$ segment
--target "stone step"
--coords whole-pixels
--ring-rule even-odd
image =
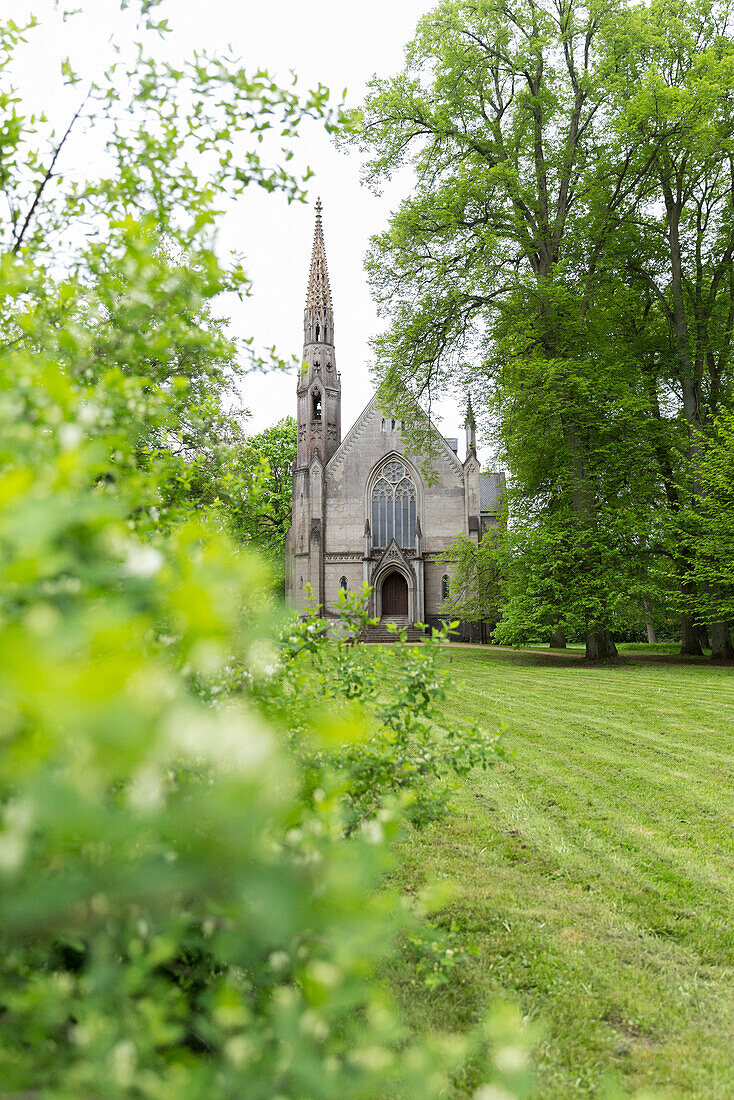
[[[383,620],[379,625],[367,627],[361,636],[361,640],[372,643],[394,643],[397,639],[398,635],[387,628],[386,622]],[[407,622],[407,620],[395,620],[388,621],[397,627],[400,632],[404,631],[408,641],[413,642],[422,640],[424,636],[424,631]]]

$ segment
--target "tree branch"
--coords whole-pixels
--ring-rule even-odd
[[[90,95],[91,89],[89,90],[72,118],[52,157],[50,165],[40,181],[30,207],[21,227],[16,233],[13,245],[11,250],[13,254],[17,254],[39,204],[45,188],[52,176],[54,168],[60,154]]]

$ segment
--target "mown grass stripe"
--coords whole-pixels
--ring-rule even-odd
[[[446,650],[441,657],[453,679],[446,715],[493,729],[502,721],[515,758],[463,785],[455,818],[407,839],[399,879],[410,890],[429,877],[455,878],[462,893],[442,916],[478,943],[479,956],[451,990],[427,992],[417,987],[409,969],[399,967],[392,978],[416,1026],[461,1026],[477,1016],[489,998],[504,993],[518,997],[527,1013],[543,1022],[547,1033],[538,1053],[539,1099],[548,1100],[601,1094],[604,1073],[612,1069],[627,1088],[656,1087],[664,1097],[728,1100],[734,1093],[734,948],[731,919],[734,904],[734,675],[724,668],[631,664],[606,668],[472,650]],[[457,1085],[456,1096],[471,1095],[471,1080]]]

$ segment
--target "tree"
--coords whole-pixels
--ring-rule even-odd
[[[536,618],[548,625],[564,615],[586,622],[588,656],[614,655],[609,629],[631,590],[642,605],[661,574],[661,558],[673,561],[685,606],[696,600],[675,516],[697,490],[699,432],[730,398],[731,291],[731,44],[729,6],[703,0],[692,5],[667,0],[641,7],[548,0],[482,4],[446,1],[421,20],[403,72],[392,80],[373,82],[363,110],[354,120],[353,137],[369,154],[368,178],[376,184],[406,161],[416,170],[416,188],[374,243],[370,263],[371,283],[392,324],[376,345],[386,398],[399,405],[405,392],[418,396],[469,380],[499,422],[497,432],[510,472],[524,547],[535,539]],[[711,621],[714,652],[728,652],[728,626]],[[678,395],[688,435],[683,455],[673,409]],[[637,356],[645,324],[650,324],[656,353]],[[684,619],[684,650],[696,649],[691,619]]]
[[[499,528],[491,528],[484,533],[477,544],[461,534],[450,548],[447,559],[454,567],[447,597],[443,601],[441,612],[449,617],[476,623],[488,622],[495,625],[500,617],[505,598],[507,578],[506,543],[506,531],[503,526]]]
[[[670,0],[656,0],[644,10],[630,10],[623,19],[635,48],[617,50],[618,65],[624,76],[624,91],[615,104],[615,124],[628,140],[631,134],[648,167],[635,196],[634,217],[626,219],[621,230],[627,247],[626,270],[639,287],[640,297],[650,296],[656,308],[645,308],[648,318],[659,317],[667,331],[667,340],[658,342],[658,355],[647,358],[652,415],[659,421],[663,402],[670,422],[679,418],[683,432],[660,434],[659,441],[677,439],[660,458],[670,512],[671,544],[683,600],[683,653],[702,653],[695,623],[704,606],[709,617],[713,656],[734,656],[727,617],[717,611],[711,593],[695,589],[690,526],[684,531],[677,525],[681,509],[688,514],[692,501],[702,499],[704,452],[716,419],[732,402],[731,340],[734,328],[734,209],[731,202],[734,159],[732,5],[704,0],[683,4]]]
[[[0,134],[1,183],[8,216],[0,221],[0,252],[25,263],[32,289],[19,310],[17,297],[7,297],[0,323],[6,343],[61,357],[81,387],[93,388],[114,376],[103,418],[115,418],[121,436],[131,431],[133,446],[118,449],[122,462],[105,473],[111,482],[128,476],[132,464],[149,478],[149,508],[136,512],[135,522],[145,522],[151,509],[157,526],[171,526],[204,509],[217,512],[223,525],[240,530],[264,483],[262,463],[246,451],[237,384],[246,370],[279,361],[225,336],[225,322],[215,316],[213,301],[226,292],[249,294],[249,281],[237,255],[223,260],[216,249],[217,218],[222,207],[253,186],[281,192],[291,201],[305,198],[304,181],[287,170],[290,147],[304,118],[320,119],[329,129],[337,122],[324,87],[304,95],[280,88],[265,72],[249,73],[237,63],[201,54],[178,65],[161,61],[149,47],[167,27],[155,18],[156,2],[141,3],[137,23],[140,43],[118,47],[119,60],[83,93],[69,123],[56,133],[45,120],[24,112],[17,89],[6,91],[7,123]],[[71,138],[83,136],[101,155],[106,174],[84,178],[65,170]],[[34,19],[26,27],[4,22],[0,36],[0,69],[11,78],[14,54],[34,31]],[[268,129],[276,134],[282,163],[272,166],[257,144]],[[63,64],[65,82],[83,87],[82,78]],[[137,284],[132,286],[126,267],[136,270]],[[56,279],[44,278],[42,269],[51,266]],[[63,253],[56,245],[63,233]]]
[[[403,73],[391,80],[373,82],[361,115],[354,121],[354,136],[371,154],[368,176],[375,183],[409,159],[416,171],[416,189],[393,216],[389,230],[375,240],[369,266],[373,287],[393,323],[378,344],[381,377],[387,397],[399,403],[401,392],[419,396],[472,374],[484,381],[486,406],[493,400],[501,413],[501,439],[512,479],[528,508],[526,517],[546,548],[548,524],[557,534],[554,560],[544,559],[566,577],[562,589],[546,585],[546,620],[579,613],[587,624],[587,655],[597,658],[616,654],[609,630],[614,602],[628,587],[627,549],[645,537],[636,530],[647,509],[625,486],[630,478],[649,496],[649,484],[634,475],[645,463],[636,451],[639,385],[627,395],[627,380],[603,352],[620,283],[605,262],[612,229],[642,169],[633,149],[621,152],[608,129],[606,109],[616,77],[615,63],[600,46],[614,22],[616,5],[540,0],[505,4],[446,1],[420,21]]]
[[[263,484],[258,496],[258,508],[248,521],[254,525],[251,536],[255,543],[274,556],[281,558],[284,552],[285,537],[291,523],[291,509],[292,467],[295,459],[297,442],[295,419],[289,415],[262,432],[249,437],[247,441],[247,453],[260,464],[263,474]]]

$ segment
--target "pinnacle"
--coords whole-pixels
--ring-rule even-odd
[[[318,197],[316,205],[316,218],[313,247],[306,304],[306,310],[315,312],[323,317],[330,316],[333,310],[322,225],[322,201]]]
[[[466,424],[473,428],[476,426],[475,419],[472,406],[471,398],[471,394],[469,392],[467,410],[465,421]]]

